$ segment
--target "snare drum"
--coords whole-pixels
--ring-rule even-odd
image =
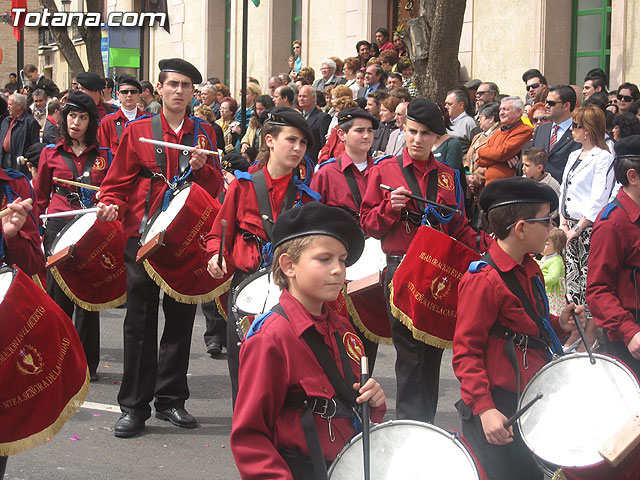
[[[98,311],[116,307],[126,302],[126,270],[124,264],[124,249],[126,241],[121,222],[110,222],[99,221],[95,213],[89,213],[76,217],[68,223],[64,227],[57,235],[51,246],[51,254],[48,258],[46,267],[49,268],[58,285],[73,302],[86,310]]]
[[[357,328],[370,340],[377,343],[392,344],[390,326],[387,314],[387,303],[384,293],[384,271],[386,267],[386,256],[382,250],[380,240],[367,237],[362,255],[354,264],[346,269],[346,275],[347,285],[345,299],[348,312]]]
[[[374,426],[370,431],[370,462],[371,480],[401,480],[435,479],[480,480],[482,475],[470,451],[457,436],[430,424],[406,420],[388,422]],[[329,480],[351,480],[363,477],[363,457],[362,432],[347,444],[336,458],[329,470],[328,474]]]
[[[140,239],[141,247],[138,252],[136,261],[143,264],[150,277],[170,296],[179,302],[191,304],[209,302],[222,294],[232,273],[231,271],[221,279],[214,279],[207,271],[208,257],[204,237],[211,229],[216,215],[220,209],[220,203],[209,195],[202,187],[195,183],[185,183],[172,192],[167,208],[159,207],[150,219]]]
[[[46,443],[57,433],[83,402],[88,392],[89,376],[83,348],[71,320],[53,300],[22,271],[11,267],[2,267],[0,271],[0,350],[0,377],[3,381],[0,396],[0,456],[13,455]]]
[[[268,311],[279,302],[281,290],[273,281],[273,277],[271,274],[271,267],[267,267],[252,274],[245,279],[236,287],[232,293],[232,310],[234,315],[237,320],[237,330],[240,339],[244,338],[250,326],[250,322],[256,316]]]
[[[523,391],[519,407],[523,406],[538,393],[544,393],[543,397],[519,418],[518,423],[524,442],[535,456],[547,463],[568,468],[586,468],[585,473],[592,469],[612,469],[603,460],[598,451],[608,439],[620,430],[633,415],[640,412],[640,387],[632,372],[618,360],[608,355],[593,353],[596,363],[592,366],[587,353],[575,353],[558,358],[546,365],[536,373]],[[615,478],[606,474],[586,478]]]

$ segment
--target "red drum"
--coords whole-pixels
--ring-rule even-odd
[[[84,401],[88,392],[89,376],[84,351],[72,322],[58,305],[22,271],[9,267],[0,268],[0,377],[3,381],[0,396],[0,456],[12,455],[34,448],[45,443],[58,432]]]
[[[452,348],[452,344],[457,315],[458,284],[470,263],[479,259],[480,255],[449,236],[428,226],[421,226],[411,243],[403,260],[396,271],[390,286],[391,310],[394,316],[411,330],[414,338],[423,342],[439,348]]]
[[[179,302],[190,304],[203,303],[213,300],[229,288],[227,282],[231,276],[231,271],[221,279],[214,279],[207,271],[208,259],[204,237],[210,230],[216,215],[220,209],[220,203],[209,195],[202,187],[195,183],[186,183],[172,192],[168,206],[165,210],[158,208],[149,221],[140,239],[141,247],[138,252],[136,262],[143,262],[145,269],[149,275],[166,293]]]
[[[59,232],[51,247],[51,254],[46,265],[61,288],[74,303],[86,310],[98,311],[116,307],[126,302],[126,271],[124,263],[124,248],[126,243],[121,222],[106,222],[98,220],[95,212],[76,217]]]
[[[363,252],[358,261],[351,266],[347,268],[346,277],[347,282],[346,295],[343,295],[347,311],[357,328],[371,341],[382,344],[392,344],[390,325],[387,314],[387,306],[383,288],[384,278],[384,271],[386,267],[386,256],[382,251],[380,239],[367,238]]]

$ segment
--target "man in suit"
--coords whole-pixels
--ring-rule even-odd
[[[576,92],[568,85],[559,85],[550,87],[546,103],[547,112],[553,123],[541,124],[535,131],[533,139],[533,147],[541,148],[548,152],[549,158],[545,170],[553,176],[558,182],[562,182],[562,177],[568,157],[571,152],[580,148],[580,144],[574,141],[570,129],[572,122],[571,115],[576,105]]]
[[[300,88],[298,95],[298,105],[301,112],[305,118],[312,132],[314,140],[312,147],[307,149],[306,153],[316,164],[319,151],[326,142],[326,136],[331,119],[329,115],[323,112],[316,107],[316,92],[310,85],[305,85]]]
[[[361,88],[358,92],[357,98],[367,98],[367,94],[378,89],[385,90],[386,75],[383,69],[380,65],[372,64],[367,67],[365,71],[365,81],[364,79],[365,86]]]
[[[29,146],[40,141],[39,133],[40,126],[36,119],[28,111],[26,95],[15,93],[9,97],[8,102],[9,116],[4,119],[0,127],[0,141],[2,145],[0,166],[5,169],[10,168],[16,170],[18,169],[17,157],[22,156]]]

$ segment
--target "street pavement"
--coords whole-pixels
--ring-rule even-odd
[[[5,480],[107,480],[146,479],[161,480],[198,479],[217,480],[240,479],[228,444],[231,427],[231,390],[225,355],[214,359],[207,355],[203,339],[205,320],[199,308],[194,325],[189,373],[190,398],[185,407],[199,420],[199,428],[191,430],[182,429],[152,417],[146,422],[146,428],[142,435],[129,439],[118,439],[113,434],[113,427],[120,414],[116,399],[123,369],[122,327],[125,309],[116,309],[101,313],[101,362],[98,368],[100,380],[91,384],[87,402],[47,444],[30,451],[9,458]],[[440,386],[440,399],[435,424],[443,428],[460,429],[460,423],[453,404],[459,397],[459,384],[452,371],[450,351],[446,351],[442,362]],[[386,394],[388,411],[384,421],[395,419],[395,400],[396,390],[394,369],[395,351],[392,346],[381,346],[373,375],[381,384]],[[415,459],[424,464],[427,458]],[[162,318],[158,336],[162,332]]]

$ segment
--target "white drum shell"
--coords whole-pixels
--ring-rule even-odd
[[[429,480],[436,479],[479,480],[480,476],[472,456],[460,440],[448,432],[430,424],[413,421],[404,420],[387,422],[373,427],[370,432],[370,464],[371,480]],[[329,470],[329,480],[351,480],[363,478],[363,457],[362,434],[357,434],[340,453]]]
[[[189,186],[182,188],[176,193],[172,195],[170,202],[166,210],[160,213],[155,219],[151,220],[148,228],[141,237],[140,244],[143,246],[161,232],[167,229],[175,219],[186,203],[190,190]]]
[[[518,421],[523,439],[533,453],[546,462],[564,467],[587,467],[604,461],[598,452],[603,443],[620,430],[634,414],[640,413],[640,388],[636,379],[629,369],[613,357],[595,353],[596,364],[592,366],[586,353],[576,353],[559,358],[544,366],[531,380],[521,396],[520,406],[524,405],[539,393],[544,394]]]
[[[258,315],[269,310],[278,303],[281,293],[281,289],[273,281],[270,269],[269,272],[258,275],[237,292],[234,305],[238,310],[241,315]]]
[[[60,232],[53,243],[51,254],[53,255],[72,245],[74,245],[87,233],[97,220],[97,216],[95,212],[91,212],[77,217],[70,222],[63,231]]]
[[[365,244],[363,252],[360,258],[352,265],[346,269],[346,280],[349,281],[357,280],[382,271],[386,268],[386,256],[382,250],[380,240],[370,237],[365,240]]]
[[[0,273],[0,304],[3,301],[12,283],[14,277],[14,273],[12,270],[8,270],[8,271]]]

